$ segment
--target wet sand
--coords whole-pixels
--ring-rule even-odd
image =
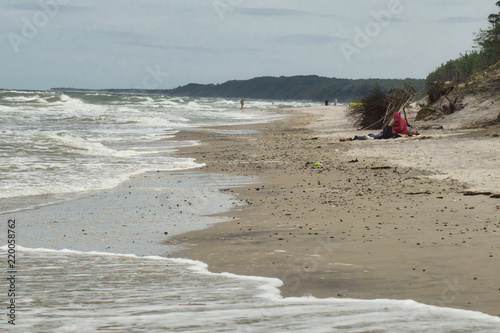
[[[500,193],[498,153],[500,141],[496,135],[498,129],[458,133],[456,129],[423,131],[420,139],[376,140],[353,142],[340,142],[339,138],[367,133],[353,130],[345,119],[344,109],[320,107],[289,111],[290,118],[268,124],[222,128],[218,131],[195,130],[179,132],[175,140],[199,140],[203,145],[181,149],[178,155],[193,157],[207,165],[201,169],[209,178],[212,173],[254,177],[257,184],[235,188],[220,188],[247,204],[226,214],[228,220],[204,230],[191,232],[174,238],[169,242],[185,247],[173,256],[200,260],[207,263],[211,271],[280,278],[283,282],[282,293],[283,297],[310,295],[317,297],[336,297],[366,299],[411,299],[427,304],[478,311],[500,316],[500,199],[491,196]],[[473,153],[492,155],[484,161],[486,171],[474,172],[479,167],[463,161]],[[406,151],[418,153],[418,162],[407,163]],[[492,194],[465,195],[467,191],[488,192]],[[474,147],[491,147],[478,153]],[[459,154],[464,148],[470,149],[469,153]]]

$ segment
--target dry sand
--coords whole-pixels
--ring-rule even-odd
[[[407,167],[413,167],[434,172],[433,178],[442,179],[455,179],[466,183],[470,190],[500,192],[500,140],[498,136],[500,132],[497,126],[494,131],[487,132],[476,129],[466,129],[479,121],[488,122],[495,120],[500,110],[491,108],[489,109],[480,109],[480,112],[458,112],[431,124],[444,128],[437,130],[424,130],[421,137],[392,140],[363,141],[355,143],[347,153],[351,156],[385,157],[389,164]],[[351,137],[361,134],[352,128],[346,116],[347,107],[342,107],[331,114],[325,114],[325,110],[321,108],[304,109],[320,119],[307,127],[316,132],[332,139],[339,138],[343,136]],[[416,127],[431,125],[424,122],[413,122],[416,112],[410,110],[408,117],[411,124]],[[369,134],[365,130],[361,135]]]
[[[500,316],[500,200],[489,195],[463,195],[470,190],[500,193],[500,141],[497,127],[479,131],[457,130],[458,125],[444,130],[423,131],[420,139],[379,140],[340,142],[340,138],[369,133],[355,131],[345,118],[345,108],[331,106],[286,111],[291,117],[270,124],[239,126],[218,132],[197,130],[178,133],[177,139],[201,140],[202,145],[184,149],[178,154],[193,157],[207,164],[201,171],[208,173],[226,173],[256,177],[257,185],[228,189],[248,205],[227,214],[228,222],[220,223],[205,230],[192,232],[175,238],[172,242],[185,246],[185,250],[174,255],[206,262],[211,271],[274,277],[283,280],[282,293],[284,297],[310,294],[317,297],[326,297],[411,299],[428,304],[479,311]],[[237,134],[239,130],[256,129],[258,133]]]

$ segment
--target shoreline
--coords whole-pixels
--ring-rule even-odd
[[[500,316],[500,264],[500,249],[497,244],[500,208],[499,200],[483,196],[463,196],[466,185],[454,179],[430,179],[434,172],[395,164],[376,155],[370,156],[361,149],[354,159],[351,153],[359,144],[343,143],[333,134],[319,125],[322,111],[335,109],[317,108],[319,113],[307,113],[314,109],[281,111],[292,113],[289,118],[265,124],[223,127],[229,131],[188,130],[179,132],[175,140],[200,140],[201,146],[181,148],[177,155],[193,157],[206,165],[199,172],[259,177],[259,183],[229,190],[247,205],[224,214],[230,221],[216,224],[207,229],[176,236],[171,241],[186,248],[173,255],[207,262],[210,271],[279,278],[284,282],[281,292],[283,297],[310,295],[320,298],[339,297],[362,299],[411,299],[426,304],[477,311],[496,316]],[[396,142],[383,142],[392,146],[402,144]],[[322,166],[315,166],[314,162],[321,162]]]

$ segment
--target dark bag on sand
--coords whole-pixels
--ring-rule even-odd
[[[393,137],[393,133],[392,126],[386,126],[385,128],[384,126],[383,132],[382,139],[392,139]]]

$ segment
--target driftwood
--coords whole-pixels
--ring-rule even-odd
[[[448,95],[444,95],[440,105],[440,109],[443,110],[444,113],[449,114],[453,113],[456,111],[460,110],[462,107],[458,104],[459,96],[456,97],[454,101],[451,100]],[[445,100],[449,102],[448,106],[444,105],[443,104],[443,103]]]
[[[432,194],[428,189],[427,191],[419,192],[414,192],[404,193],[407,195],[428,195]]]
[[[490,196],[494,193],[491,192],[483,191],[466,191],[462,193],[466,196],[474,196],[483,195]]]
[[[382,166],[378,167],[371,167],[372,170],[381,170],[388,169],[392,169],[392,167],[390,166]]]
[[[384,117],[384,123],[382,128],[385,128],[390,122],[392,120],[391,115],[396,111],[401,114],[402,111],[404,114],[405,119],[407,122],[406,108],[408,104],[413,97],[414,96],[410,96],[404,103],[400,105],[400,107],[396,109],[396,107],[393,108],[391,107],[392,103],[389,106]]]
[[[388,107],[383,118],[376,122],[370,125],[360,129],[358,130],[364,130],[369,129],[378,124],[382,122],[383,122],[382,128],[385,128],[390,122],[392,120],[391,115],[396,111],[400,113],[403,111],[405,119],[407,122],[406,108],[408,104],[413,97],[414,96],[411,96],[400,107],[396,110],[393,106],[394,102],[391,102]]]
[[[437,124],[431,124],[427,125],[423,125],[419,127],[422,130],[442,130],[445,128],[441,125]]]
[[[381,128],[385,128],[391,120],[391,115],[396,111],[403,115],[404,114],[405,119],[408,123],[406,109],[409,103],[414,96],[415,92],[414,87],[410,84],[406,84],[404,88],[392,88],[387,94],[387,100],[389,103],[382,118],[378,120],[372,124],[358,129],[358,130],[362,130],[371,129],[378,125],[382,123]]]
[[[427,91],[429,102],[431,104],[438,102],[441,97],[449,95],[454,88],[452,84],[452,82],[434,81],[435,82],[429,82],[428,84],[430,85]]]
[[[443,114],[451,114],[464,108],[464,104],[461,104],[462,97],[458,94],[452,97],[454,90],[453,82],[443,82],[437,81],[435,82],[429,82],[430,86],[427,92],[430,105],[421,109],[417,116],[417,120],[423,120],[431,117],[435,118],[440,116]]]

